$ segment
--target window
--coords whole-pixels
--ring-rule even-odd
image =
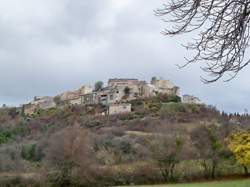
[[[113,100],[114,98],[113,94],[111,95],[110,96],[110,100]]]

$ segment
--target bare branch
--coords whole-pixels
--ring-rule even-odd
[[[157,9],[154,13],[158,16],[163,16],[168,19],[163,20],[167,22],[172,26],[163,31],[163,34],[173,36],[198,30],[200,33],[196,39],[184,46],[189,50],[195,50],[195,55],[190,59],[186,59],[187,62],[183,67],[191,63],[197,63],[203,61],[207,64],[201,69],[210,75],[211,79],[202,78],[202,82],[209,83],[214,82],[226,76],[230,76],[225,81],[230,81],[246,66],[250,63],[250,60],[246,60],[245,57],[246,51],[249,46],[250,32],[250,0],[169,0],[169,4],[164,4],[162,9]]]

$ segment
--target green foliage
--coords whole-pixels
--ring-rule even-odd
[[[103,82],[101,81],[97,81],[95,84],[95,91],[100,91],[103,87]]]
[[[159,112],[161,108],[161,103],[156,101],[150,100],[152,101],[145,101],[144,106],[144,107],[150,111],[150,112],[155,113]]]
[[[45,133],[49,131],[51,129],[55,127],[55,125],[53,124],[44,124],[46,125],[42,125],[41,129],[42,127],[42,132]]]
[[[164,104],[162,107],[160,112],[162,113],[160,114],[174,114],[182,112],[187,112],[187,108],[185,107],[186,106],[180,103],[166,103],[168,104]]]
[[[134,100],[130,101],[130,102],[132,105],[133,106],[142,106],[144,103],[144,101],[140,99],[138,99]]]
[[[57,104],[55,105],[60,106],[62,103],[63,105],[63,103],[60,96],[55,96],[53,99],[53,101]]]
[[[22,146],[21,155],[21,157],[25,160],[33,162],[36,162],[41,161],[43,155],[42,154],[41,150],[38,149],[36,144],[30,144]]]
[[[125,95],[129,95],[130,93],[130,88],[128,86],[124,88],[124,93]]]
[[[102,126],[101,122],[96,120],[97,121],[94,120],[92,121],[91,121],[85,124],[86,127],[89,128],[97,128]]]
[[[16,108],[10,108],[8,112],[8,115],[11,116],[12,120],[13,119],[20,113],[18,113]]]
[[[157,185],[148,185],[147,187],[248,187],[250,184],[250,180],[236,180],[234,181],[223,181],[205,182],[193,183],[175,184]],[[122,186],[125,187],[145,187],[147,186],[134,186],[128,185],[130,186]]]
[[[150,84],[154,84],[157,80],[157,77],[153,76],[155,77],[152,77],[150,82],[152,83]]]
[[[5,130],[0,130],[0,145],[3,144],[7,143],[8,141],[14,137],[14,136],[11,131]]]
[[[160,102],[167,103],[172,102],[177,103],[181,102],[181,98],[179,96],[175,95],[160,94],[159,95],[158,93],[157,98]]]
[[[166,103],[162,105],[160,112],[162,115],[166,114],[170,114],[187,113],[196,113],[200,111],[200,107],[199,105],[191,104],[176,103],[170,102],[172,103]]]

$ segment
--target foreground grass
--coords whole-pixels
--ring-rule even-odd
[[[250,178],[249,180],[245,180],[227,181],[223,182],[221,181],[217,182],[199,183],[181,184],[176,184],[170,185],[172,184],[166,185],[151,185],[133,186],[127,186],[128,187],[250,187]],[[127,187],[125,186],[123,186],[123,187]]]

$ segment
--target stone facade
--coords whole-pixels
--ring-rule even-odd
[[[37,106],[37,108],[44,109],[44,110],[47,109],[52,108],[56,106],[56,102],[55,104],[53,97],[46,96],[40,97],[36,96],[35,98],[34,96],[34,101],[33,101],[30,103]]]
[[[87,105],[98,104],[97,98],[97,94],[96,92],[92,92],[92,93],[85,94],[80,96],[81,98],[81,104],[83,105]]]
[[[130,113],[131,111],[131,107],[132,105],[128,103],[123,103],[119,104],[113,104],[109,105],[109,109],[108,114],[111,115],[121,114]]]
[[[53,97],[45,96],[39,97],[41,96],[36,96],[32,102],[28,104],[23,105],[24,113],[29,115],[34,113],[36,110],[41,109],[45,110],[51,108],[56,107],[56,103],[54,101]]]
[[[202,104],[201,100],[197,97],[190,95],[183,95],[182,100],[183,103],[190,104]]]
[[[79,97],[75,97],[77,98],[73,98],[65,101],[67,104],[72,105],[81,105],[82,103],[81,102],[81,98]]]
[[[132,100],[139,99],[154,97],[157,93],[161,93],[171,95],[179,95],[179,88],[169,81],[170,80],[157,79],[150,83],[136,79],[116,79],[109,79],[107,86],[101,89],[100,91],[94,92],[92,86],[83,86],[79,89],[74,91],[68,91],[61,94],[57,96],[62,104],[62,106],[66,104],[73,105],[81,105],[102,104],[107,106],[111,106],[111,113],[115,113],[115,111],[131,111],[131,106],[129,110],[129,105],[121,104],[122,103],[127,103]],[[34,101],[30,103],[33,105],[27,107],[27,113],[34,110],[34,108],[39,108],[46,109],[51,108],[57,106],[52,97],[35,97]]]
[[[155,88],[155,92],[171,95],[176,95],[180,96],[180,91],[179,87],[175,86],[171,81],[167,80],[159,79],[160,80],[156,80],[152,82],[152,84]]]
[[[60,95],[59,95],[62,101],[69,101],[79,99],[81,95],[83,95],[87,94],[92,93],[93,89],[91,86],[83,86],[79,89],[74,91],[69,91],[65,92]]]

